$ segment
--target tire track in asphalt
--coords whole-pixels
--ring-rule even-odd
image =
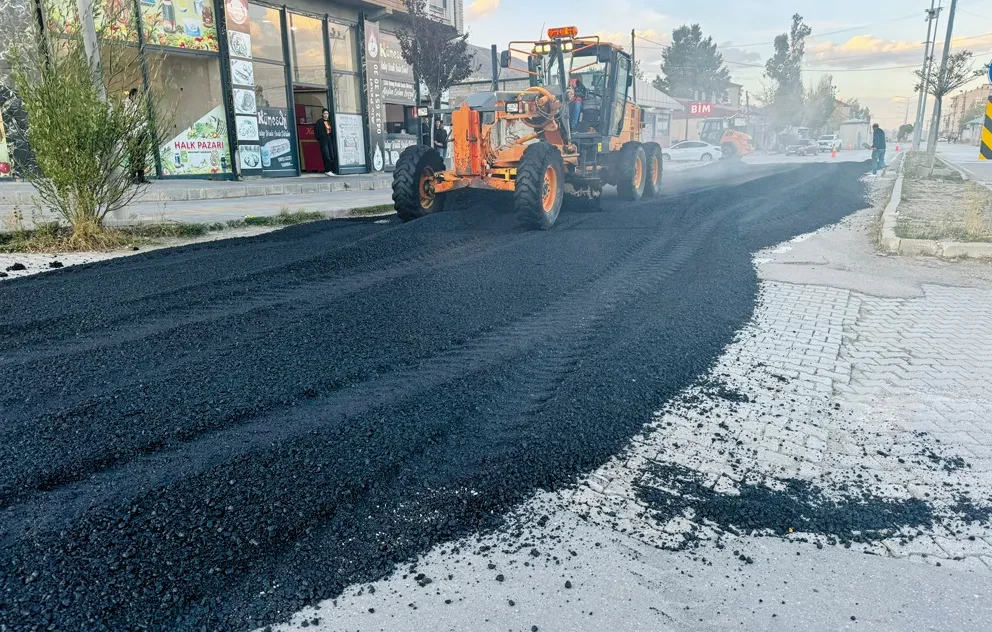
[[[436,542],[498,523],[500,513],[538,487],[560,486],[609,457],[633,435],[665,399],[705,370],[751,313],[756,285],[749,250],[758,241],[782,242],[808,223],[831,223],[859,206],[858,167],[827,169],[839,183],[837,195],[797,216],[788,207],[807,199],[798,194],[775,200],[774,191],[796,191],[817,168],[611,210],[494,258],[432,276],[412,305],[408,286],[389,286],[393,315],[429,326],[439,299],[463,301],[456,312],[462,319],[485,311],[489,327],[472,328],[471,337],[414,356],[406,371],[399,365],[295,405],[269,406],[218,435],[203,435],[179,449],[203,446],[189,455],[217,460],[154,462],[165,450],[103,474],[121,479],[66,485],[4,512],[20,523],[3,541],[11,565],[0,574],[0,619],[15,631],[36,623],[87,629],[127,629],[140,622],[156,630],[238,629],[279,618],[311,600],[331,596],[348,583],[377,577]],[[494,285],[472,288],[465,278],[506,275],[513,293],[493,292]],[[464,220],[451,213],[402,230],[444,229]],[[299,377],[322,366],[309,357],[301,365],[289,348],[287,371]],[[752,217],[765,229],[741,232],[739,224]],[[24,535],[20,530],[34,518],[47,522]],[[431,340],[454,334],[429,327]],[[492,301],[512,301],[514,310],[501,310]],[[606,263],[582,273],[585,260]],[[252,438],[253,427],[277,433]],[[292,314],[285,326],[304,330]],[[495,244],[507,236],[496,229],[490,237]],[[454,287],[466,289],[461,297],[448,294]],[[564,283],[569,291],[547,294]]]

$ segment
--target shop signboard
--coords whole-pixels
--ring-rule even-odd
[[[380,33],[378,23],[363,20],[363,44],[362,49],[363,67],[365,74],[365,92],[368,115],[368,163],[374,172],[384,171],[385,163],[385,135],[384,122],[385,118],[383,93],[384,89],[384,79],[380,43]]]
[[[143,32],[146,43],[154,45],[213,52],[219,51],[214,0],[140,0],[140,6]]]
[[[415,90],[412,67],[403,59],[399,40],[396,36],[386,33],[381,33],[380,52],[384,82],[383,98],[385,102],[394,104],[415,105]]]
[[[232,98],[235,114],[235,128],[237,143],[238,168],[242,176],[256,176],[264,173],[263,154],[260,140],[261,134],[255,88],[254,65],[252,61],[251,40],[248,7],[246,0],[224,0],[224,7],[228,41],[227,52],[229,63],[232,88]]]
[[[264,176],[295,176],[297,172],[296,158],[292,148],[291,122],[288,108],[270,108],[264,107],[258,109],[258,138],[261,145],[261,166]]]
[[[337,138],[338,161],[340,167],[364,167],[366,163],[365,140],[365,128],[362,116],[357,114],[336,114],[335,119]]]
[[[2,112],[0,112],[0,179],[13,177],[13,162],[11,154],[11,149],[7,137],[3,119]]]
[[[201,175],[214,175],[225,174],[231,172],[230,151],[224,105],[218,105],[181,133],[160,148],[163,175],[170,176]]]
[[[386,169],[390,171],[394,169],[399,157],[406,148],[417,143],[417,138],[412,135],[399,134],[388,136],[386,142],[386,150],[385,155]]]

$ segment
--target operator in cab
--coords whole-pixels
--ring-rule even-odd
[[[570,104],[570,121],[572,130],[577,131],[580,121],[583,106],[583,102],[587,97],[587,88],[583,85],[581,76],[571,77],[568,93]]]

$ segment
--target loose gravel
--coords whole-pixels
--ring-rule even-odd
[[[839,220],[864,205],[861,163],[794,168],[725,166],[669,177],[664,198],[631,204],[607,199],[605,211],[566,210],[550,233],[517,231],[504,196],[487,206],[477,194],[453,200],[453,210],[406,225],[365,221],[317,222],[253,238],[156,251],[100,264],[69,267],[29,279],[8,280],[0,290],[0,546],[0,623],[12,630],[241,630],[280,621],[307,604],[336,596],[346,585],[378,579],[437,543],[500,525],[502,515],[538,489],[559,489],[609,459],[673,396],[703,374],[752,314],[757,286],[751,253]]]

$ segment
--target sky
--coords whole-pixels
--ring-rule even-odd
[[[471,43],[486,47],[515,40],[534,40],[552,26],[577,26],[581,34],[597,34],[629,48],[631,28],[637,32],[636,55],[649,79],[659,72],[662,48],[671,41],[671,31],[681,25],[696,23],[717,42],[735,81],[753,95],[761,92],[762,84],[771,85],[762,75],[764,63],[773,53],[773,37],[789,30],[793,13],[800,13],[813,32],[807,40],[804,84],[815,84],[825,74],[832,75],[840,99],[856,99],[870,107],[877,121],[887,128],[897,128],[908,114],[909,123],[914,121],[918,101],[912,69],[922,66],[927,27],[924,15],[932,0],[475,0],[465,0],[466,25]],[[975,53],[976,68],[992,61],[992,0],[958,0],[950,51],[967,49]],[[945,40],[949,0],[937,0],[944,6],[937,29],[938,60]],[[987,78],[974,81],[968,88],[987,82]]]

